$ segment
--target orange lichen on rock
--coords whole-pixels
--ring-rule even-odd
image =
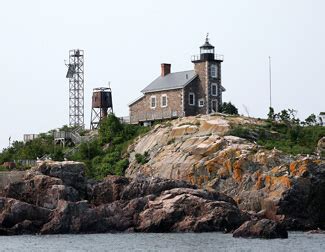
[[[271,172],[274,174],[277,174],[279,171],[280,170],[278,166],[277,166],[273,168],[272,168]]]
[[[215,160],[210,160],[206,162],[205,163],[205,167],[209,174],[210,172],[210,174],[216,171],[217,170],[217,166],[215,162],[213,161]]]
[[[224,166],[228,171],[229,173],[232,172],[232,164],[230,159],[229,159],[224,162]]]
[[[265,177],[265,187],[266,187],[270,188],[272,184],[272,180],[271,176],[267,175]]]
[[[257,181],[255,185],[255,188],[258,190],[264,187],[264,178],[260,173],[258,170],[257,175]]]
[[[188,182],[189,180],[191,184],[195,184],[196,180],[193,173],[192,173],[188,175]]]
[[[292,185],[291,181],[288,176],[283,176],[279,177],[279,178],[281,182],[281,184],[282,184],[288,188],[290,188]]]
[[[304,166],[299,167],[297,174],[298,176],[303,177],[307,176],[308,174],[308,167],[306,165],[302,165]]]
[[[293,161],[295,162],[290,163],[290,173],[293,174],[295,172],[297,164],[297,161]]]
[[[234,163],[233,168],[233,178],[238,182],[240,182],[242,179],[242,173],[243,173],[242,169],[242,165],[244,161],[242,160],[238,160]]]
[[[286,187],[286,188],[290,188],[291,186],[291,181],[288,176],[282,176],[278,177],[272,177],[271,180],[272,181],[271,184],[272,186],[276,186],[280,185]],[[275,187],[274,189],[276,189]]]
[[[200,176],[198,176],[196,182],[196,184],[200,187],[202,187],[202,185],[204,182],[204,177]]]
[[[222,178],[224,179],[229,177],[230,175],[229,170],[224,167],[222,167],[222,168],[218,170],[217,174]]]
[[[314,163],[313,162],[313,161],[306,159],[308,160],[301,160],[293,162],[290,165],[290,173],[294,176],[304,177],[305,176],[308,174],[308,166]]]

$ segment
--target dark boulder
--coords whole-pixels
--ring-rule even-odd
[[[233,237],[255,238],[263,238],[267,239],[282,238],[288,238],[288,233],[283,225],[274,221],[267,219],[263,219],[259,220],[255,220],[247,221],[243,224],[237,229],[233,232]]]
[[[71,201],[76,201],[80,200],[78,191],[71,187],[63,185],[63,183],[61,179],[40,174],[29,178],[22,181],[14,182],[7,186],[2,194],[4,197],[17,199],[18,200],[35,205],[51,209],[54,209],[60,199]]]
[[[152,194],[155,195],[159,195],[161,192],[175,188],[194,188],[192,189],[198,188],[194,185],[190,184],[187,182],[179,180],[173,180],[156,177],[152,178],[146,177],[140,175],[136,177],[126,186],[121,195],[121,199],[128,200]]]
[[[320,228],[325,230],[325,164],[318,164],[309,160],[305,160],[300,166],[300,170],[305,170],[303,177],[298,177],[294,182],[291,188],[284,193],[283,194],[277,208],[277,214],[285,216],[284,223],[289,230],[308,230]]]
[[[87,190],[87,199],[88,199],[90,203],[97,205],[109,203],[120,199],[121,198],[121,194],[125,187],[129,184],[129,180],[127,178],[118,176],[108,176],[102,181],[93,183],[88,185]]]
[[[51,210],[33,205],[13,199],[0,197],[0,228],[4,234],[6,231],[8,234],[25,233],[36,233],[45,223],[49,221]]]
[[[70,186],[74,188],[83,196],[86,194],[87,181],[84,175],[84,170],[85,168],[83,163],[76,162],[70,161],[65,161],[63,162],[45,162],[39,165],[33,172],[40,172],[40,173],[48,176],[57,178],[61,179],[64,185]]]
[[[206,191],[187,188],[176,188],[171,190],[165,191],[158,197],[148,202],[145,210],[139,216],[139,224],[136,230],[140,232],[186,232],[229,231],[238,227],[245,219],[235,203],[222,194],[214,195]]]

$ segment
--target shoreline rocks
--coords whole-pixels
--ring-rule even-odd
[[[33,234],[93,233],[114,232],[201,232],[233,230],[240,226],[243,222],[249,219],[247,215],[241,212],[233,199],[222,193],[200,189],[193,185],[183,181],[139,176],[133,179],[115,176],[108,176],[104,180],[96,182],[87,181],[83,174],[83,163],[67,162],[46,162],[30,170],[23,179],[10,184],[1,192],[0,205],[0,235]]]
[[[237,229],[233,232],[233,237],[254,238],[274,239],[277,238],[288,238],[288,233],[284,226],[279,223],[276,222],[268,219],[263,219],[259,220],[255,220],[247,221],[243,224]]]

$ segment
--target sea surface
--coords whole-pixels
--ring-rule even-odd
[[[289,232],[289,239],[276,239],[272,240],[254,239],[233,238],[231,234],[213,233],[193,233],[151,234],[136,233],[130,234],[98,234],[76,235],[38,235],[34,236],[30,235],[18,236],[0,236],[0,251],[44,251],[48,252],[53,251],[169,251],[263,251],[261,252],[274,251],[278,252],[285,251],[325,251],[325,234],[310,234],[299,232]]]

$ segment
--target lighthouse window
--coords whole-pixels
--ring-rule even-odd
[[[210,74],[212,78],[217,78],[217,65],[213,64],[212,63],[210,70]]]
[[[195,94],[193,93],[189,93],[189,105],[194,106],[195,104]]]
[[[217,85],[218,84],[214,83],[212,84],[211,85],[211,93],[213,96],[217,96]]]
[[[156,96],[151,96],[150,101],[150,106],[152,109],[156,108]]]

